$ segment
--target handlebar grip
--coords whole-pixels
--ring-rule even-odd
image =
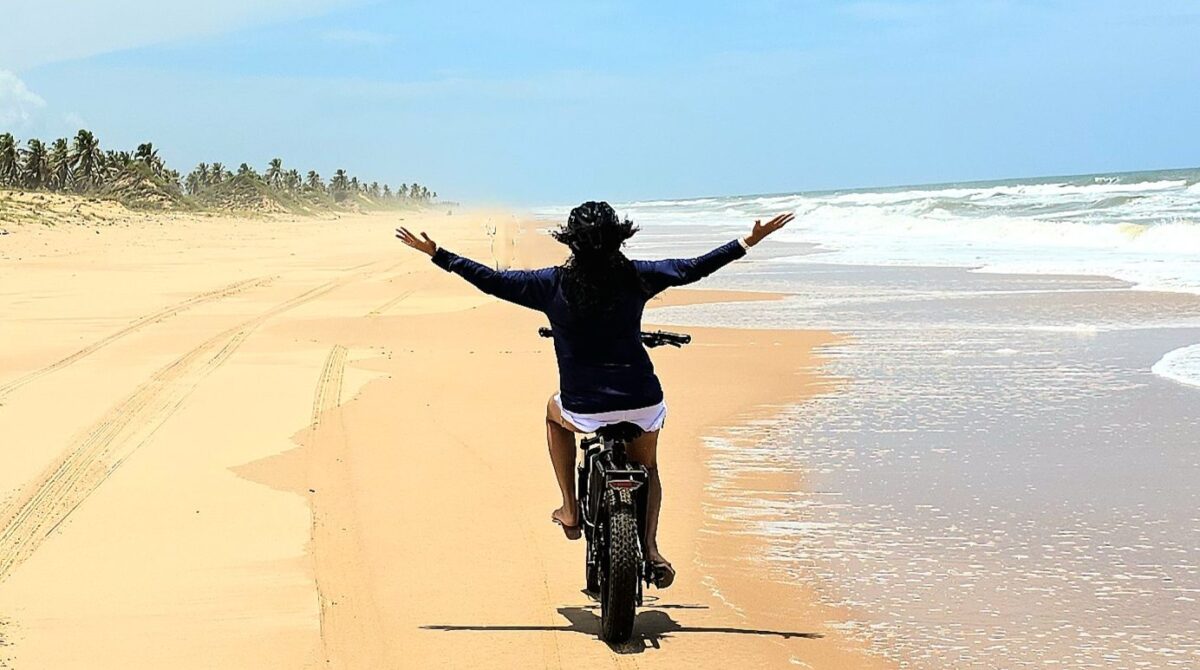
[[[552,338],[552,332],[551,328],[547,327],[541,327],[537,330],[540,337],[547,338]]]

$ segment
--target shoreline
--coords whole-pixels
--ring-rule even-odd
[[[755,268],[722,285],[737,288],[792,284],[797,296],[769,316],[782,327],[804,324],[850,334],[852,339],[829,350],[828,373],[848,380],[844,392],[815,399],[767,437],[796,446],[779,465],[811,474],[807,494],[743,507],[740,519],[762,526],[776,544],[773,560],[858,617],[843,629],[896,663],[985,668],[1058,659],[1097,664],[1117,657],[1126,665],[1182,668],[1196,647],[1187,634],[1196,620],[1185,604],[1196,584],[1194,567],[1173,560],[1191,545],[1183,538],[1195,528],[1191,427],[1196,393],[1152,370],[1163,355],[1195,343],[1200,302],[1186,294],[1096,290],[1096,277],[985,274],[950,268],[849,268],[839,276],[847,299],[822,304],[828,265]],[[763,321],[751,306],[723,305],[692,310],[671,310],[661,318],[672,324],[748,325]],[[782,522],[772,515],[773,503],[796,510]],[[1163,644],[1151,647],[1146,629],[1158,630]],[[726,450],[734,466],[757,464]],[[786,271],[788,280],[762,281]]]
[[[27,328],[6,337],[19,377],[70,357],[88,340],[104,345],[14,390],[0,402],[0,425],[26,447],[1,484],[10,503],[33,483],[63,447],[114,415],[104,408],[125,397],[137,402],[97,456],[110,471],[0,582],[7,656],[15,666],[77,667],[98,656],[129,666],[309,667],[395,661],[471,666],[483,661],[555,667],[595,658],[627,666],[634,657],[614,653],[594,637],[592,604],[578,593],[581,543],[568,543],[545,518],[556,497],[538,420],[554,381],[549,345],[533,336],[540,316],[482,295],[391,240],[392,215],[364,215],[339,221],[225,223],[206,217],[165,227],[72,231],[7,247],[0,273],[15,280],[8,305]],[[692,665],[719,653],[745,667],[773,667],[794,657],[816,667],[884,667],[824,623],[836,615],[799,591],[774,590],[791,608],[752,602],[770,583],[748,581],[715,565],[751,552],[743,536],[705,537],[707,458],[686,460],[685,444],[709,454],[702,436],[770,415],[779,396],[800,400],[818,379],[809,350],[829,336],[809,332],[688,329],[698,338],[686,351],[655,356],[673,412],[664,439],[664,550],[681,569],[681,579],[639,613],[640,648],[616,651],[653,654],[656,666]],[[488,213],[421,218],[437,240],[484,261],[489,247],[480,225]],[[525,266],[562,250],[546,238],[521,236],[509,263]],[[170,310],[184,295],[252,276],[263,283]],[[772,297],[704,290],[679,293],[657,305]],[[770,379],[783,363],[797,373],[778,384],[714,384],[712,379]],[[713,594],[713,578],[721,594],[741,593],[734,608]],[[772,355],[751,357],[754,340],[770,345]],[[69,631],[82,654],[56,643]],[[108,302],[78,299],[98,290],[113,296]],[[181,349],[198,345],[197,355],[171,363]],[[144,323],[123,315],[154,312],[168,310]],[[70,327],[44,317],[77,314]],[[152,652],[142,644],[148,635],[162,641]],[[224,327],[230,339],[202,339]]]

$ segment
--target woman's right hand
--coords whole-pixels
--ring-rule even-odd
[[[396,237],[410,247],[427,254],[432,257],[437,250],[437,244],[432,240],[423,232],[420,233],[420,239],[415,236],[406,228],[401,227],[396,229]]]
[[[787,213],[778,215],[764,225],[760,220],[756,220],[751,234],[744,238],[747,245],[751,247],[755,245],[768,235],[783,227],[795,217],[795,213]]]

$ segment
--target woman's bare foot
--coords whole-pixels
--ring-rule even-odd
[[[561,526],[568,540],[576,540],[580,539],[582,533],[578,520],[578,513],[577,508],[569,509],[565,505],[552,512],[552,521]]]

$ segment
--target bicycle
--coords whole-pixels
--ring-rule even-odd
[[[633,423],[623,422],[601,427],[580,442],[584,454],[577,473],[577,495],[586,545],[585,581],[587,593],[601,603],[601,638],[607,642],[616,643],[627,641],[632,635],[636,610],[643,602],[643,582],[648,586],[655,578],[654,569],[644,557],[643,542],[646,519],[646,497],[649,474],[645,467],[629,460],[625,450],[628,444],[642,434],[642,429]],[[690,335],[662,331],[641,332],[642,343],[649,348],[667,345],[680,347],[691,342]],[[552,337],[551,328],[539,328],[541,337]]]

